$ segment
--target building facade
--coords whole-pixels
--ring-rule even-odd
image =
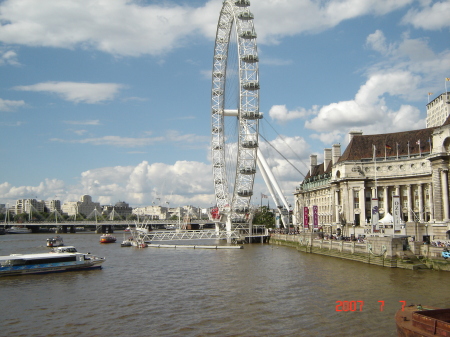
[[[113,206],[111,205],[103,206],[103,215],[109,216],[108,217],[112,220],[118,218],[122,219],[126,219],[132,214],[133,208],[129,206],[129,204],[125,202],[121,201],[119,201]]]
[[[364,135],[360,132],[350,132],[349,144],[341,156],[340,145],[334,145],[332,149],[324,149],[324,163],[319,165],[312,155],[310,162],[311,168],[306,177],[294,193],[296,197],[295,212],[301,227],[305,224],[303,220],[305,207],[310,214],[313,206],[317,206],[319,223],[323,230],[331,233],[340,232],[343,227],[362,227],[371,228],[373,215],[382,218],[392,215],[392,202],[394,196],[399,196],[401,219],[406,226],[419,226],[435,239],[450,238],[450,212],[448,174],[450,167],[450,118],[442,126],[396,133],[372,135]]]
[[[45,211],[45,201],[41,200],[40,201],[35,199],[18,199],[20,200],[16,200],[16,203],[14,211],[15,214],[30,213],[36,212],[40,213]]]
[[[102,210],[100,203],[93,202],[91,196],[87,195],[83,195],[79,201],[73,202],[67,202],[62,205],[62,211],[66,214],[70,216],[74,216],[80,214],[85,215],[83,216],[89,217],[95,210],[101,214]]]
[[[137,215],[138,216],[148,217],[154,220],[163,220],[168,219],[168,209],[167,207],[155,206],[147,206],[145,207],[139,207],[132,209],[132,213]]]
[[[427,104],[427,109],[426,128],[433,127],[442,125],[446,120],[450,113],[450,92],[447,92],[440,95],[433,100]]]

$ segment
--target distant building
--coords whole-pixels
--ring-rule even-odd
[[[150,217],[151,219],[158,220],[163,220],[168,219],[168,209],[167,207],[155,206],[145,206],[147,207],[142,207],[134,208],[132,211],[133,214],[135,214],[140,217]]]
[[[18,199],[20,200],[16,200],[16,203],[14,213],[16,214],[27,213],[29,214],[33,212],[44,212],[45,210],[45,201],[41,200],[39,201],[35,199]]]
[[[133,208],[129,206],[129,204],[125,202],[121,201],[118,201],[114,206],[110,205],[106,206],[103,206],[103,215],[105,215],[109,217],[116,218],[126,219],[128,217],[132,214]]]
[[[61,202],[60,200],[51,200],[49,201],[45,201],[45,204],[46,212],[51,213],[56,211],[56,212],[60,214],[62,213]]]
[[[440,95],[433,100],[427,104],[427,111],[426,126],[427,128],[434,127],[442,125],[450,114],[450,92],[447,92]]]
[[[79,201],[75,202],[67,202],[62,205],[62,211],[70,216],[81,214],[87,217],[91,215],[91,214],[95,210],[100,213],[102,212],[102,207],[101,209],[100,203],[92,202],[92,199],[90,195],[83,195]]]

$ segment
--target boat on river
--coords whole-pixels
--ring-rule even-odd
[[[450,308],[442,309],[412,305],[399,310],[398,310],[395,316],[397,331],[399,337],[418,337],[441,336],[450,337]]]
[[[27,234],[32,233],[32,230],[26,227],[18,226],[13,226],[7,229],[6,228],[6,233],[9,234]]]
[[[110,234],[103,234],[100,238],[100,243],[112,243],[116,242],[116,237],[115,237]]]
[[[121,244],[121,247],[129,247],[133,246],[134,240],[132,236],[129,236],[127,239],[124,234],[124,239]]]
[[[59,236],[52,237],[47,239],[47,247],[57,247],[64,246],[63,240],[61,236],[57,235]]]
[[[105,260],[105,258],[95,256],[89,253],[81,253],[77,252],[76,248],[72,246],[68,246],[66,247],[56,247],[53,252],[48,253],[26,254],[13,254],[6,256],[0,256],[0,276],[7,276],[46,273],[82,270],[99,269]]]

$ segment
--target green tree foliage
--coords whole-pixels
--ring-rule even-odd
[[[258,225],[263,225],[267,228],[274,228],[275,226],[275,217],[273,212],[266,206],[263,206],[257,210],[254,216],[253,220],[253,224]]]

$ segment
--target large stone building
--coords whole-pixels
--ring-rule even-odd
[[[147,217],[154,220],[163,220],[168,219],[169,215],[168,214],[168,208],[166,207],[156,206],[152,205],[154,206],[149,206],[134,208],[132,212],[134,214],[140,217]]]
[[[416,236],[438,239],[450,238],[450,211],[448,175],[450,164],[450,117],[442,125],[425,129],[386,134],[364,135],[360,132],[349,132],[350,141],[342,155],[340,145],[333,145],[332,149],[324,149],[324,163],[318,164],[316,154],[310,157],[310,170],[304,180],[294,193],[296,197],[295,212],[300,226],[304,226],[303,218],[306,206],[306,214],[313,214],[313,207],[316,211],[319,227],[330,233],[345,231],[350,234],[349,228],[365,228],[364,233],[373,234],[372,215],[387,219],[392,213],[393,196],[400,196],[400,214],[405,228],[413,229]],[[378,213],[372,212],[375,201]],[[407,234],[406,230],[402,230],[400,234]]]
[[[73,216],[81,214],[87,217],[91,216],[91,214],[95,210],[101,214],[102,210],[100,203],[94,202],[92,201],[92,197],[89,195],[83,195],[79,201],[73,202],[67,202],[62,205],[62,211],[68,215]]]
[[[125,202],[121,201],[118,201],[114,206],[110,205],[103,206],[103,215],[105,215],[111,219],[111,220],[119,218],[120,219],[126,219],[132,214],[133,208],[129,206],[129,204]]]
[[[15,206],[14,213],[16,214],[27,213],[29,214],[34,212],[38,212],[40,213],[45,211],[45,201],[41,200],[40,201],[36,199],[18,199]]]

